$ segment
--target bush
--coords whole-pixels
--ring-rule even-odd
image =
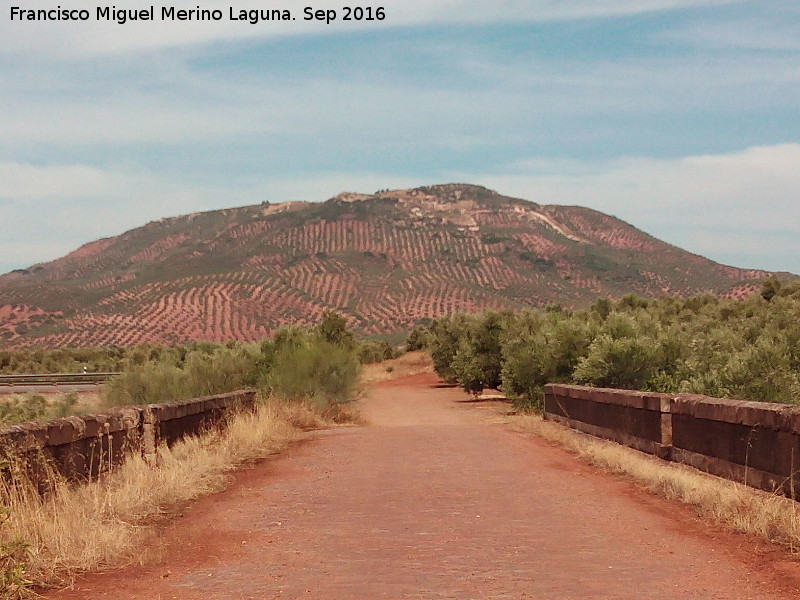
[[[390,359],[395,358],[396,354],[393,347],[386,340],[365,340],[358,343],[357,348],[357,353],[359,361],[363,364],[375,363]]]
[[[320,398],[326,403],[339,403],[353,398],[358,371],[357,345],[342,316],[334,312],[326,312],[317,328],[290,326],[280,328],[273,337],[256,344],[199,342],[173,347],[139,346],[125,356],[126,369],[106,385],[105,404],[109,406],[136,405],[167,402],[227,392],[245,388],[262,387],[273,390],[285,397],[305,399]],[[358,346],[368,358],[391,357],[394,350],[384,341],[369,341]]]
[[[78,393],[73,391],[63,395],[53,403],[49,410],[51,418],[62,418],[78,414],[77,406],[79,398]]]
[[[580,361],[575,370],[574,380],[579,383],[603,387],[612,387],[628,389],[643,389],[645,385],[657,372],[656,356],[657,348],[652,341],[632,337],[614,338],[608,334],[602,334],[593,340],[587,356]]]
[[[77,414],[76,406],[78,402],[78,396],[76,392],[61,395],[50,405],[42,394],[29,394],[23,398],[14,397],[0,404],[0,425],[9,425],[29,421],[59,418]]]
[[[477,394],[486,388],[497,388],[501,382],[502,355],[500,338],[504,327],[503,316],[492,311],[488,311],[480,315],[469,319],[458,342],[458,347],[451,363],[451,368],[456,379],[466,391]]]
[[[29,421],[33,420],[46,419],[48,415],[48,409],[45,397],[39,394],[29,394],[23,399],[14,397],[7,401],[0,404],[0,423],[5,424],[11,424]]]
[[[502,338],[502,387],[505,393],[519,405],[534,408],[541,408],[543,399],[543,387],[546,383],[571,381],[576,364],[588,353],[589,344],[593,334],[592,325],[587,319],[575,318],[564,312],[528,312],[519,315],[510,323]]]
[[[191,395],[186,374],[182,369],[168,364],[153,362],[148,362],[139,366],[134,366],[107,382],[104,393],[104,405],[112,406],[140,405],[158,403],[164,403],[189,398]]]
[[[407,352],[426,349],[431,345],[432,334],[430,328],[425,325],[417,325],[411,332],[406,339],[405,348]]]
[[[354,352],[342,346],[323,339],[310,339],[301,345],[286,345],[276,352],[273,368],[266,380],[266,386],[269,393],[290,401],[310,401],[316,405],[324,407],[351,401],[355,395],[359,372],[359,363]]]
[[[430,343],[429,348],[435,370],[442,379],[453,384],[457,379],[453,366],[453,360],[458,350],[461,337],[466,335],[467,319],[466,315],[457,315],[451,318],[443,318],[434,320],[430,328]]]
[[[325,341],[348,348],[352,348],[354,344],[354,338],[352,333],[347,328],[347,319],[335,311],[326,311],[323,315],[322,320],[316,330],[317,334]]]
[[[186,384],[186,392],[193,396],[202,396],[255,387],[259,382],[263,374],[261,369],[263,357],[258,347],[240,345],[232,349],[223,348],[210,355],[197,352],[190,354],[186,359],[185,374],[187,379]]]

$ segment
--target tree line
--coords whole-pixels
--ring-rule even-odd
[[[616,301],[599,297],[589,309],[570,310],[557,305],[519,312],[488,311],[474,315],[460,314],[435,320],[412,331],[407,344],[409,349],[428,347],[437,372],[443,379],[460,384],[467,392],[478,393],[485,388],[500,388],[519,405],[541,408],[545,383],[556,382],[674,393],[697,393],[711,396],[800,405],[800,282],[783,283],[772,277],[764,282],[761,292],[743,300],[724,299],[710,293],[687,297],[644,298],[630,293]]]

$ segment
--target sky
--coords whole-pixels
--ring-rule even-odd
[[[89,241],[114,235],[163,217],[234,206],[293,200],[322,201],[344,191],[364,192],[454,182],[474,183],[543,204],[582,205],[612,214],[663,240],[728,265],[800,273],[800,3],[794,0],[379,0],[373,3],[229,0],[154,2],[155,20],[125,23],[96,19],[97,7],[110,6],[94,0],[0,0],[0,273],[57,258]],[[12,8],[43,9],[55,7],[89,10],[88,21],[12,21]],[[163,6],[221,10],[220,21],[161,21]],[[287,9],[296,20],[251,22],[229,19],[231,9]],[[383,20],[344,21],[344,6],[383,8]],[[337,12],[334,21],[304,20],[306,7]],[[121,0],[116,9],[140,9],[151,3]]]

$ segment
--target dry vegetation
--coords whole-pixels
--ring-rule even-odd
[[[51,497],[43,499],[24,478],[16,478],[13,483],[5,482],[0,490],[0,502],[5,508],[0,530],[0,597],[21,598],[32,596],[31,584],[50,586],[66,584],[78,573],[140,561],[145,555],[141,548],[156,532],[156,526],[188,501],[224,488],[229,481],[229,473],[240,466],[279,451],[306,430],[332,426],[335,422],[357,421],[357,411],[340,405],[335,414],[322,415],[306,403],[273,403],[262,404],[255,413],[242,413],[233,418],[226,429],[183,440],[171,448],[159,448],[159,467],[153,468],[136,455],[100,479],[87,485],[75,486],[62,483]]]
[[[378,363],[363,365],[361,371],[361,379],[362,383],[369,384],[424,373],[433,372],[433,363],[428,351],[413,351],[408,352],[397,358],[383,361]]]
[[[513,416],[511,423],[520,430],[532,433],[565,447],[585,461],[608,471],[631,477],[635,482],[651,492],[671,500],[676,500],[695,507],[701,515],[736,531],[749,534],[784,545],[794,551],[800,550],[800,503],[786,497],[769,494],[743,485],[706,474],[686,466],[665,462],[612,442],[591,437],[533,415]]]

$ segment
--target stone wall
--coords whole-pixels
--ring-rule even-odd
[[[0,428],[0,455],[7,459],[5,468],[24,468],[43,491],[47,489],[48,469],[53,468],[70,481],[83,481],[93,478],[115,465],[121,464],[131,452],[141,452],[147,459],[154,460],[157,446],[163,442],[170,446],[184,436],[200,433],[205,429],[219,424],[236,409],[253,409],[255,401],[255,391],[247,390],[163,404],[122,408],[99,414],[76,416],[48,421],[26,423]]]
[[[800,407],[777,404],[720,399],[690,394],[662,394],[590,387],[552,384],[545,387],[545,418],[557,421],[590,434],[610,439],[668,460],[685,463],[714,474],[768,491],[781,493],[800,499]]]
[[[663,394],[552,384],[545,388],[545,409],[546,417],[590,434],[609,439],[652,454],[664,455],[663,445],[665,441],[662,434],[662,408],[665,399]]]

